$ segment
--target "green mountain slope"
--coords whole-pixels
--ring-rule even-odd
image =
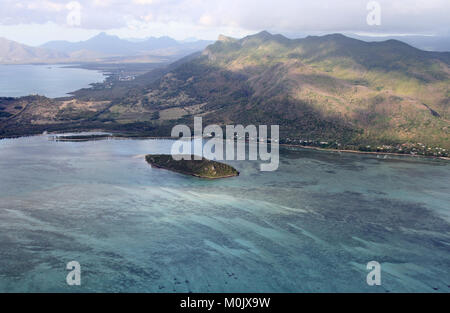
[[[421,143],[449,148],[450,53],[425,52],[395,40],[373,43],[356,40],[338,34],[294,40],[264,32],[238,40],[221,36],[219,41],[205,49],[201,56],[182,64],[145,90],[140,98],[133,99],[138,105],[161,112],[164,119],[171,119],[169,112],[173,112],[173,120],[183,116],[188,122],[192,114],[202,114],[209,123],[280,124],[283,137],[320,141],[338,141],[343,144],[354,145]]]

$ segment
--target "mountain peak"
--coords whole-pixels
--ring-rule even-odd
[[[103,38],[110,37],[110,35],[109,35],[105,32],[101,32],[99,33],[92,38]]]
[[[118,36],[114,35],[107,34],[106,32],[102,32],[89,39],[90,40],[114,40],[121,39]]]
[[[220,34],[218,38],[218,41],[225,42],[232,42],[236,41],[236,39],[231,37],[230,37]]]
[[[308,36],[304,39],[309,40],[330,41],[342,41],[347,40],[358,41],[357,39],[351,38],[344,35],[340,33],[331,33],[333,34],[328,34],[320,36]]]
[[[241,43],[244,44],[250,43],[251,44],[259,44],[270,41],[273,41],[283,45],[289,44],[292,41],[280,34],[272,34],[267,31],[262,31],[258,33],[253,35],[250,35],[240,40]]]
[[[248,37],[250,37],[266,40],[270,39],[274,37],[274,35],[273,35],[267,31],[263,30],[265,31],[262,31],[254,35],[250,36]]]
[[[265,30],[264,30],[260,32],[255,35],[258,36],[271,37],[272,35],[272,34]]]
[[[251,35],[249,35],[245,37],[242,39],[240,39],[244,41],[251,40],[259,40],[264,41],[269,40],[275,37],[273,35],[266,31],[261,31],[261,32]]]

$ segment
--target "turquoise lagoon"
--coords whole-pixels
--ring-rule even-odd
[[[277,172],[261,172],[257,161],[228,161],[242,173],[239,177],[210,181],[152,168],[144,161],[144,153],[169,153],[172,142],[168,140],[112,140],[81,142],[54,142],[43,136],[0,140],[0,291],[5,292],[450,292],[450,165],[447,161],[417,158],[399,158],[306,150],[280,149],[280,166]],[[66,264],[73,259],[81,264],[82,286],[67,286],[66,281]],[[366,263],[374,260],[381,264],[382,286],[368,286],[366,282]]]

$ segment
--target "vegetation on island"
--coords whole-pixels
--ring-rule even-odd
[[[224,178],[238,176],[239,172],[231,166],[226,164],[202,158],[201,160],[195,160],[193,155],[184,155],[182,160],[176,160],[170,155],[146,155],[146,160],[149,164],[155,167],[169,170],[187,175],[191,175],[196,177],[212,179]]]

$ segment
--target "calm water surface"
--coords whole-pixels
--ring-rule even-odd
[[[69,92],[88,87],[92,83],[96,83],[104,81],[105,75],[98,71],[75,68],[66,68],[65,65],[0,65],[0,97],[15,97],[24,96],[32,94],[38,94],[52,98],[67,96]]]
[[[405,158],[397,159],[360,155],[331,153],[306,150],[281,150],[279,171],[275,172],[259,172],[259,162],[229,162],[241,172],[241,177],[209,181],[152,168],[146,164],[143,155],[149,153],[170,153],[171,142],[163,140],[116,140],[85,142],[52,142],[45,136],[0,140],[0,291],[7,292],[190,292],[450,292],[450,164],[444,161]],[[382,264],[382,286],[370,287],[366,284],[366,264],[373,259]],[[82,285],[77,287],[66,286],[66,264],[73,260],[80,262],[82,269]]]

